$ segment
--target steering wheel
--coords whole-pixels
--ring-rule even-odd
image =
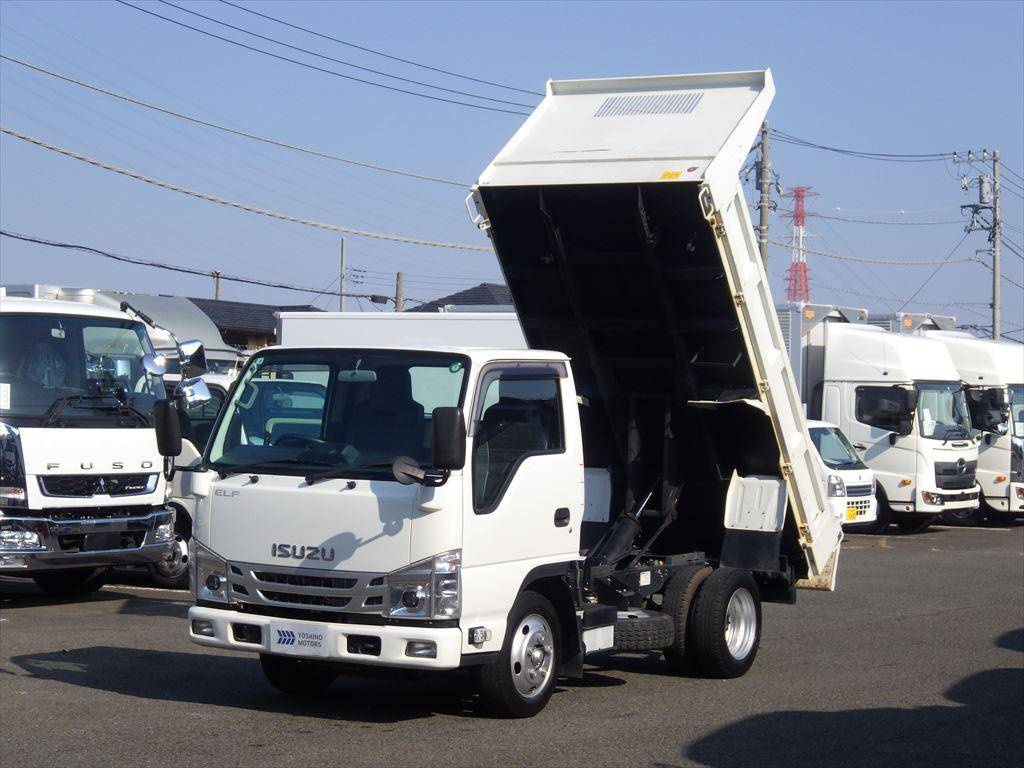
[[[312,436],[303,435],[295,433],[285,433],[273,440],[270,444],[274,446],[285,447],[305,447],[311,445],[324,445],[328,443],[325,440]]]

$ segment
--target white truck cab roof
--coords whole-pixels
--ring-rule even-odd
[[[985,386],[999,386],[1024,383],[1024,345],[1012,342],[982,339],[962,331],[927,330],[922,333],[926,338],[939,341],[945,345],[963,381],[968,385]]]
[[[57,314],[90,317],[98,317],[122,320],[129,319],[126,314],[118,310],[83,303],[57,300],[24,298],[2,296],[0,300],[0,312],[5,313],[36,314]]]
[[[869,325],[838,323],[826,323],[827,345],[832,349],[842,349],[842,354],[829,354],[825,356],[824,378],[829,381],[875,381],[896,384],[918,381],[957,381],[961,378],[944,344],[934,339],[888,332],[881,328]]]
[[[434,352],[456,354],[469,357],[472,363],[479,365],[495,361],[535,361],[568,362],[570,358],[561,352],[529,349],[524,350],[499,347],[452,347],[442,346],[425,348],[421,347],[391,346],[374,346],[370,347],[359,345],[347,344],[341,345],[296,346],[276,346],[268,347],[252,356],[257,357],[266,352],[314,350],[377,349],[414,352]]]

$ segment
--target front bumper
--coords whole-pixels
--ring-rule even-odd
[[[983,496],[982,501],[989,510],[999,514],[1014,516],[1024,514],[1024,483],[1010,482],[1006,493],[1002,495],[990,496]]]
[[[828,503],[833,515],[845,525],[850,525],[874,522],[877,518],[877,500],[875,495],[869,496],[854,496],[828,497]]]
[[[390,667],[445,670],[460,667],[463,641],[462,630],[457,627],[430,627],[333,623],[286,619],[194,605],[189,611],[189,636],[193,643],[205,646],[259,653],[274,653],[302,658]],[[436,658],[414,657],[407,654],[410,643],[435,643]],[[379,654],[375,655],[350,651],[349,636],[360,639],[352,644],[365,649],[364,638],[379,639]],[[258,642],[239,641],[234,624],[259,628]],[[303,633],[311,633],[319,636],[317,652],[307,652],[295,641],[296,636],[301,641]],[[195,634],[195,621],[206,621],[212,625],[212,636]],[[239,634],[244,637],[253,637],[250,629],[243,629]],[[279,630],[284,632],[285,643],[279,643]]]
[[[169,555],[173,540],[174,510],[156,506],[150,514],[119,518],[81,519],[57,519],[29,516],[18,517],[5,515],[0,518],[0,530],[37,534],[40,546],[29,548],[16,548],[0,546],[0,574],[9,574],[80,567],[133,564],[142,565],[160,561]],[[157,532],[162,525],[170,536],[164,540],[157,540]],[[92,548],[100,540],[102,548]]]

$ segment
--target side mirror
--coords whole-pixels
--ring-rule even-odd
[[[909,418],[901,419],[899,423],[898,436],[906,436],[911,434],[913,430],[913,417]]]
[[[170,400],[162,399],[155,402],[153,408],[153,413],[158,451],[163,457],[176,457],[180,455],[182,450],[182,441],[180,425],[177,412]]]
[[[163,355],[156,355],[152,353],[148,353],[142,357],[142,368],[149,374],[157,377],[162,376],[167,372],[166,359]]]
[[[437,407],[432,412],[432,464],[434,468],[444,470],[458,470],[464,468],[466,449],[466,426],[462,409],[457,407]]]
[[[198,406],[210,401],[212,396],[206,383],[203,379],[199,378],[182,379],[175,389],[175,393],[184,403],[189,408]]]
[[[908,390],[904,390],[905,394],[905,400],[906,410],[911,413],[917,409],[917,389],[910,389]]]
[[[392,471],[394,476],[398,482],[404,485],[409,485],[415,483],[423,483],[426,474],[415,459],[405,456],[398,456],[392,464]]]
[[[178,344],[179,356],[181,360],[181,368],[182,376],[186,378],[194,378],[208,371],[204,345],[200,340],[188,340]]]

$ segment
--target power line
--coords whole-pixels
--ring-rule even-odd
[[[87,252],[120,262],[181,273],[207,277],[216,277],[222,280],[304,293],[338,296],[337,291],[263,280],[256,278],[226,274],[220,271],[206,270],[122,255],[84,245],[60,242],[34,236],[16,233],[0,229],[0,236],[45,246]],[[369,299],[373,301],[385,297],[375,294],[355,294],[348,293],[344,295]]]
[[[267,217],[321,229],[380,240],[385,240],[432,247],[474,251],[491,251],[490,247],[465,244],[434,241],[400,235],[372,232],[339,225],[317,222],[288,214],[283,214],[206,194],[175,185],[93,159],[70,150],[58,147],[0,124],[0,132],[4,133],[40,147],[94,166],[106,170],[126,176],[142,182],[211,202]]]
[[[805,216],[851,223],[882,225],[909,226],[928,226],[952,224],[964,224],[965,222],[961,219],[942,220],[930,221],[899,221],[875,220],[851,218],[807,211]],[[779,209],[778,213],[787,213],[792,214],[793,210],[783,209]]]
[[[947,255],[936,267],[932,272],[906,301],[904,301],[897,311],[901,311],[907,304],[912,302],[917,296],[947,263],[949,263],[952,257],[966,239],[970,233],[968,230],[961,238]]]
[[[788,144],[826,151],[862,159],[891,162],[929,162],[942,161],[953,152],[935,153],[884,153],[856,150],[831,146],[810,141],[776,129],[770,129],[772,133],[778,141]]]
[[[217,34],[138,6],[123,0],[114,0],[119,4],[178,26],[241,48],[279,60],[288,62],[312,70],[344,79],[376,87],[425,99],[494,112],[524,116],[529,116],[530,113],[471,103],[418,92],[368,80],[339,72],[268,51]]]
[[[245,12],[265,19],[333,42],[399,62],[431,71],[462,79],[535,96],[543,96],[543,93],[528,90],[462,74],[396,56],[321,33],[311,29],[297,25],[226,0],[219,0],[224,4]]]
[[[172,110],[166,107],[140,100],[112,90],[0,53],[0,59],[105,95],[199,125],[297,152],[356,166],[411,178],[464,188],[469,188],[469,184],[461,182],[420,174],[347,158],[327,152],[294,145],[245,130],[236,129]]]
[[[974,261],[974,257],[965,257],[950,261],[934,259],[920,260],[878,259],[871,259],[802,247],[797,249],[804,253],[847,261],[870,264],[917,266],[925,266],[938,264],[955,263]],[[787,248],[795,248],[791,243],[769,240],[772,244]]]
[[[403,77],[335,58],[298,46],[293,45],[271,37],[262,35],[240,27],[183,7],[167,0],[157,0],[163,4],[171,7],[181,12],[189,14],[270,43],[328,61],[369,73],[407,83],[467,97],[506,105],[523,107],[532,109],[535,105],[505,100],[436,85],[425,82]]]

